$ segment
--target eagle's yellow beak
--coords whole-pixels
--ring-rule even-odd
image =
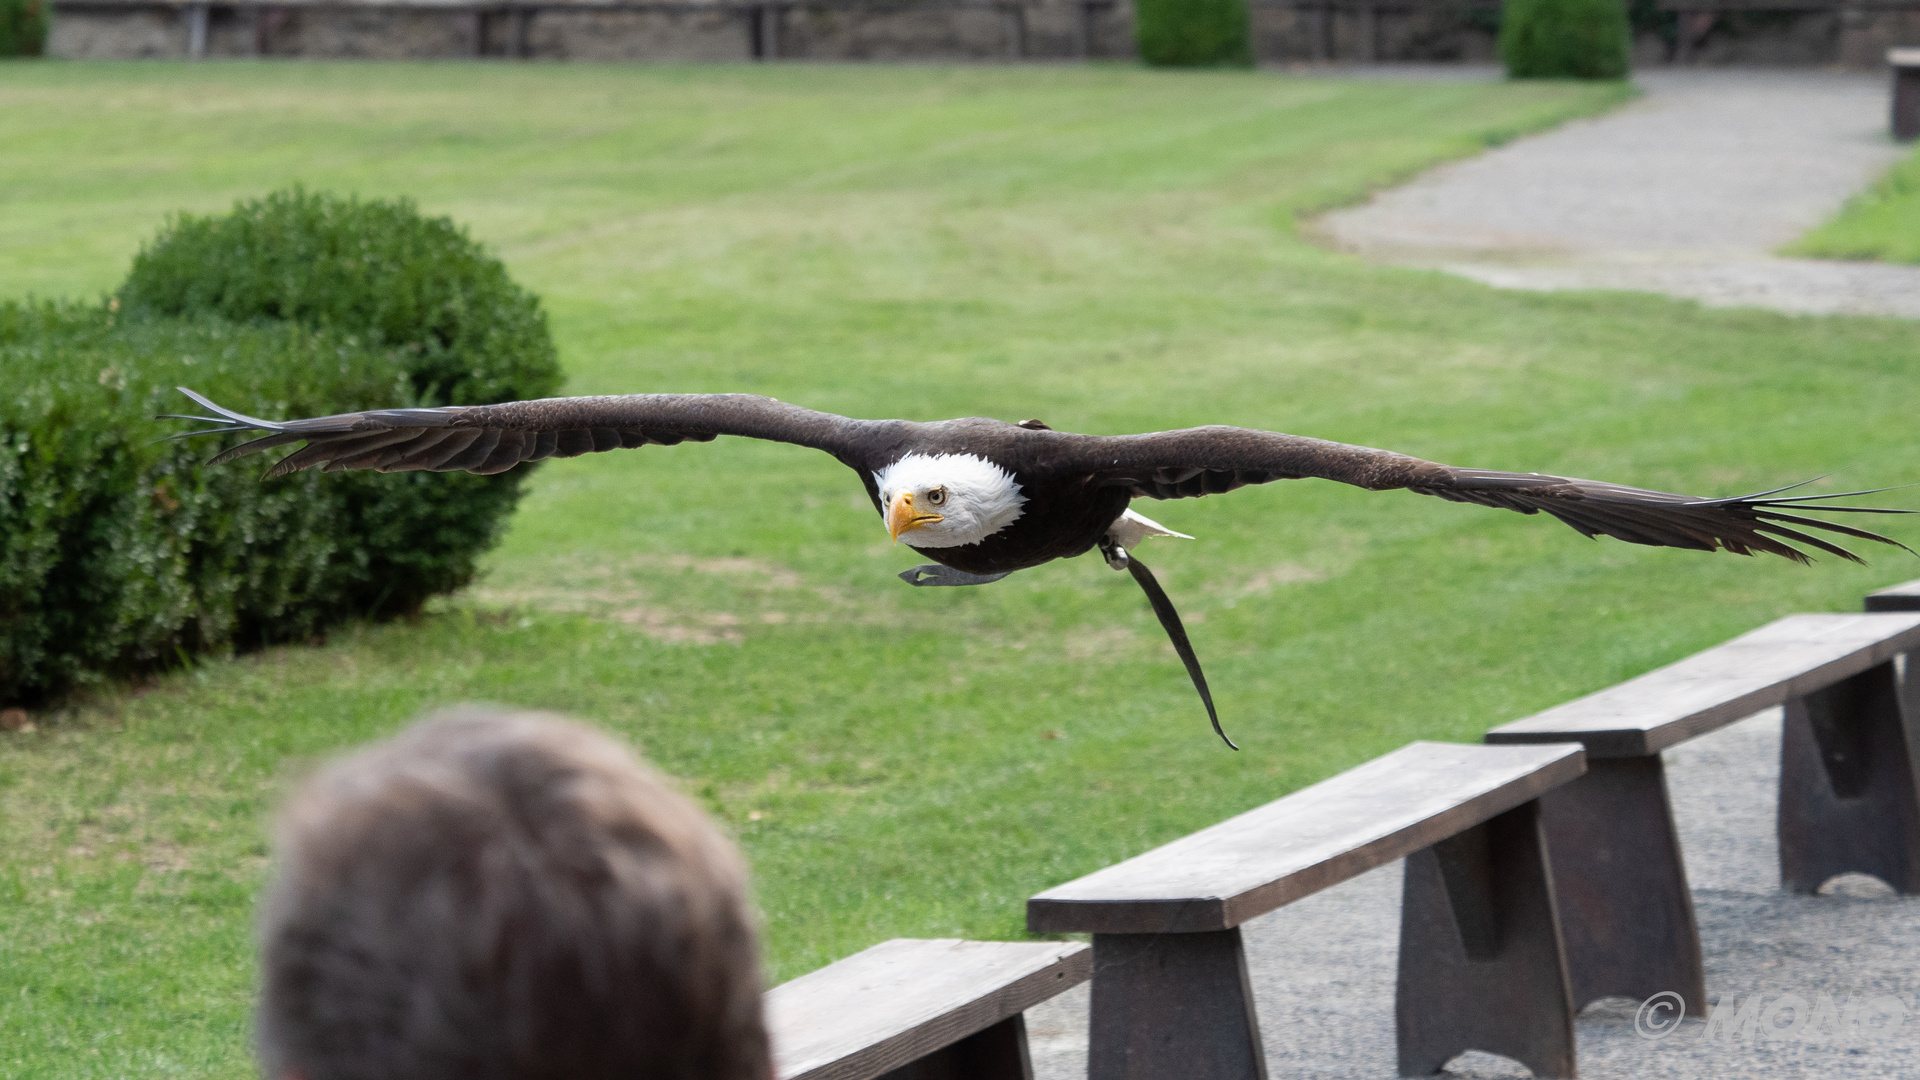
[[[902,534],[912,531],[943,520],[941,514],[921,512],[915,509],[913,495],[909,492],[903,492],[895,497],[887,511],[886,522],[891,537],[897,542]]]

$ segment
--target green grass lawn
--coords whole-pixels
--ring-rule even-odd
[[[1868,259],[1920,264],[1920,150],[1915,150],[1869,190],[1849,200],[1835,220],[1823,225],[1785,249],[1787,254],[1846,259]]]
[[[753,859],[774,978],[785,979],[891,935],[1021,937],[1024,897],[1421,737],[1456,739],[1645,670],[1792,610],[1855,610],[1863,590],[1920,574],[1911,556],[1875,550],[1871,568],[1633,548],[1513,514],[1303,481],[1145,509],[1198,541],[1157,541],[1144,552],[1186,614],[1239,754],[1221,747],[1133,583],[1092,558],[1047,566],[982,589],[910,589],[892,575],[920,560],[889,544],[854,476],[815,452],[733,440],[547,464],[482,583],[416,622],[343,630],[326,643],[207,663],[0,740],[0,1077],[247,1076],[251,901],[265,871],[264,822],[278,791],[311,762],[445,702],[483,700],[564,710],[630,737],[726,822]],[[213,210],[285,183],[416,200],[470,224],[549,305],[573,392],[748,390],[858,416],[1042,418],[1059,428],[1108,433],[1229,422],[1389,447],[1463,465],[1548,470],[1710,495],[1749,491],[1829,473],[1824,489],[1920,481],[1913,373],[1920,326],[1705,309],[1644,296],[1506,294],[1435,274],[1369,267],[1297,240],[1294,219],[1478,147],[1619,101],[1609,86],[1303,80],[1245,72],[1159,73],[1123,68],[755,67],[0,64],[0,295],[88,295],[113,287],[140,241],[173,209]]]

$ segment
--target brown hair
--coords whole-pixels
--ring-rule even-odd
[[[267,1075],[312,1080],[498,1080],[634,1078],[661,1080],[767,1080],[771,1072],[761,1008],[759,963],[742,862],[730,844],[699,810],[607,736],[555,717],[464,709],[440,715],[324,768],[283,809],[278,827],[278,872],[262,911],[263,973],[257,1035]]]

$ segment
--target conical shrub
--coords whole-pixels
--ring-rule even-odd
[[[1506,0],[1500,39],[1501,52],[1510,78],[1623,79],[1629,72],[1630,31],[1628,13],[1622,0]]]
[[[47,0],[0,0],[0,57],[32,57],[42,55],[47,31]]]
[[[1164,66],[1250,66],[1253,61],[1247,0],[1137,0],[1135,7],[1135,32],[1141,58],[1150,65]]]

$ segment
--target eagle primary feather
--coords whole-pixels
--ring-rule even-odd
[[[1781,496],[1781,489],[1740,497],[1706,499],[1573,478],[1453,467],[1383,450],[1267,431],[1213,426],[1137,435],[1097,436],[1055,431],[1035,420],[1014,424],[979,417],[930,423],[846,418],[748,394],[652,394],[544,399],[492,405],[382,410],[273,422],[231,411],[181,388],[212,416],[168,416],[213,425],[181,435],[265,433],[213,457],[214,464],[293,443],[305,444],[267,470],[270,477],[305,468],[501,472],[523,462],[731,435],[791,443],[827,452],[858,473],[878,511],[889,517],[876,477],[910,456],[983,460],[1010,478],[1021,509],[977,542],[914,549],[955,572],[946,581],[907,579],[931,585],[990,579],[1104,545],[1115,568],[1130,568],[1125,547],[1144,532],[1123,519],[1132,498],[1193,498],[1283,479],[1321,478],[1372,490],[1402,489],[1454,501],[1554,517],[1588,537],[1607,536],[1637,544],[1750,554],[1764,552],[1808,563],[1807,547],[1859,563],[1858,556],[1816,532],[1906,547],[1872,531],[1804,516],[1809,512],[1894,514],[1913,511],[1830,505],[1826,500],[1862,495]],[[1217,729],[1211,696],[1170,602],[1142,566],[1135,575],[1184,661]],[[922,505],[904,523],[935,521],[941,517]],[[918,481],[922,495],[945,491],[936,478]]]

